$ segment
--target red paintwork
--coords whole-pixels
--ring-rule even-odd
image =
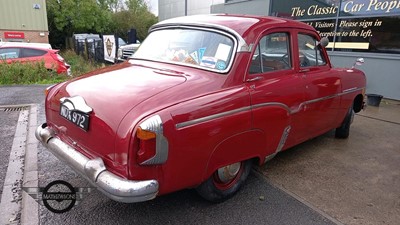
[[[195,187],[208,178],[220,167],[251,158],[257,158],[262,165],[265,157],[275,152],[285,127],[292,126],[283,150],[340,126],[350,106],[358,95],[362,95],[366,83],[364,74],[360,70],[333,69],[329,62],[324,66],[312,67],[306,72],[301,72],[297,58],[299,52],[293,51],[293,68],[269,74],[258,81],[245,82],[253,76],[247,73],[252,52],[241,52],[236,54],[233,65],[227,74],[220,74],[205,70],[184,66],[141,60],[134,60],[105,71],[96,72],[56,86],[51,89],[46,99],[46,116],[48,125],[56,129],[60,138],[71,145],[74,140],[77,144],[76,149],[91,158],[97,156],[103,158],[108,169],[120,176],[134,180],[157,179],[160,185],[159,195],[185,188]],[[240,34],[248,44],[257,43],[262,34],[278,30],[284,30],[295,37],[298,32],[316,34],[313,28],[305,24],[293,21],[264,17],[224,16],[195,17],[184,20],[224,25]],[[146,166],[138,165],[136,159],[137,146],[136,129],[140,122],[155,114],[159,115],[163,122],[164,135],[168,140],[169,149],[167,161],[162,165]],[[59,116],[60,97],[80,95],[93,110],[90,116],[89,132],[85,132]],[[229,115],[177,129],[177,124],[238,109]],[[305,102],[328,96],[333,96],[328,99],[304,105]],[[357,91],[341,94],[343,90],[358,87]],[[297,50],[296,38],[292,38],[291,47]],[[264,103],[275,103],[265,106],[252,108],[251,106]],[[170,23],[179,23],[185,21],[176,19]]]
[[[59,50],[48,49],[31,47],[26,47],[7,45],[7,47],[0,47],[0,49],[12,48],[27,49],[35,49],[47,52],[44,55],[40,56],[35,56],[19,58],[6,59],[5,61],[9,64],[17,62],[24,63],[38,63],[43,62],[45,67],[46,68],[50,70],[55,70],[58,74],[67,73],[67,71],[70,66],[65,63],[64,59],[60,56],[58,54]],[[0,59],[0,64],[4,61]]]

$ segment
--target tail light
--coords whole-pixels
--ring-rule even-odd
[[[45,97],[47,97],[47,96],[52,88],[58,84],[54,84],[48,87],[44,90]]]
[[[137,162],[141,165],[147,165],[162,164],[167,160],[168,156],[168,143],[167,139],[163,136],[163,126],[162,121],[160,116],[156,115],[147,119],[139,125],[136,132],[136,136],[139,143],[139,148],[137,152]]]
[[[64,62],[64,58],[60,55],[58,54],[58,50],[56,51],[52,51],[50,55],[51,55],[53,59],[58,60],[56,61]]]

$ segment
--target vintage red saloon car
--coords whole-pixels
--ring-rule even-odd
[[[279,152],[333,129],[339,138],[347,138],[354,114],[362,109],[366,83],[365,74],[354,68],[333,68],[324,47],[326,43],[312,27],[300,22],[270,17],[255,17],[235,15],[209,15],[177,18],[160,22],[152,27],[148,36],[131,60],[48,88],[46,98],[46,123],[38,127],[35,135],[49,151],[73,168],[111,199],[122,202],[137,202],[149,200],[161,195],[187,188],[195,188],[202,197],[213,202],[223,201],[236,193],[243,184],[250,171],[252,164],[260,165]]]

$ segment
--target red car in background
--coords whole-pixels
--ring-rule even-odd
[[[41,48],[34,46],[36,47],[24,46],[18,46],[17,44],[15,45],[0,46],[0,63],[5,61],[10,64],[16,62],[24,63],[31,62],[29,63],[42,62],[43,60],[45,67],[49,70],[53,70],[60,74],[66,73],[67,75],[71,75],[70,65],[65,62],[65,61],[58,53],[59,50]]]

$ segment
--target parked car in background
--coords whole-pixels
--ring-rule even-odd
[[[60,74],[64,74],[71,75],[71,70],[70,65],[66,63],[64,59],[58,54],[59,50],[55,50],[46,48],[40,48],[39,46],[35,45],[32,46],[15,44],[15,45],[9,44],[4,46],[0,46],[0,63],[12,63],[16,62],[25,63],[33,63],[44,62],[44,66],[49,70],[53,70]]]
[[[149,200],[161,195],[187,188],[195,188],[200,195],[210,201],[219,202],[231,197],[243,186],[253,164],[261,165],[280,152],[335,128],[337,138],[347,138],[354,115],[363,108],[366,80],[363,72],[355,68],[333,68],[324,47],[328,44],[327,39],[321,39],[314,28],[302,22],[271,17],[223,15],[190,16],[162,21],[151,28],[149,35],[129,61],[85,75],[49,88],[45,100],[46,122],[36,129],[36,137],[51,152],[81,174],[108,197],[121,202],[137,202]]]
[[[0,47],[30,47],[39,48],[48,49],[52,49],[52,46],[50,44],[46,43],[34,43],[28,42],[30,43],[24,42],[1,42],[0,40]]]
[[[118,61],[123,61],[127,60],[136,52],[140,45],[140,41],[138,40],[137,39],[136,43],[131,44],[127,44],[120,46],[119,46],[117,54]]]

